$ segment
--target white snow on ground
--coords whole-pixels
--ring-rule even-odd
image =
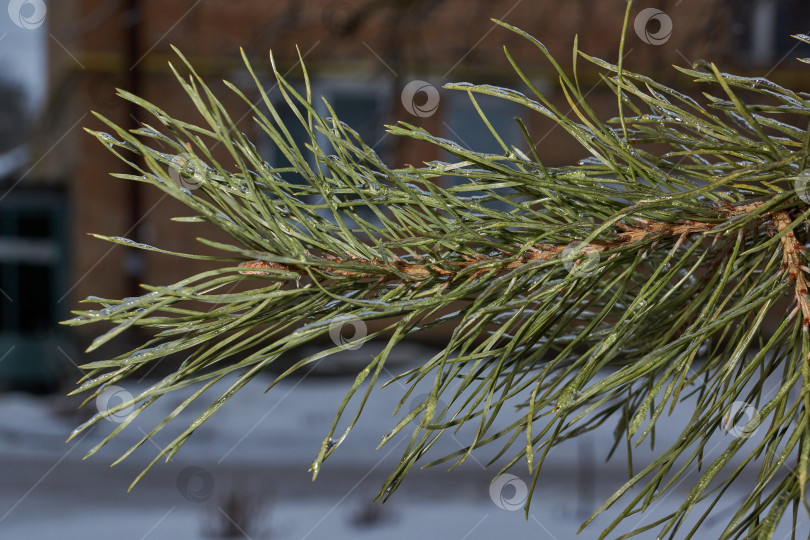
[[[181,403],[190,390],[160,399],[96,455],[82,462],[82,456],[119,424],[107,421],[66,445],[63,440],[80,419],[66,414],[65,398],[0,395],[0,539],[54,540],[117,539],[200,539],[206,524],[225,522],[230,511],[225,498],[230,491],[245,494],[265,512],[261,525],[249,538],[297,539],[392,538],[414,539],[573,538],[581,522],[627,479],[626,456],[622,447],[607,465],[603,460],[612,443],[612,420],[591,434],[552,450],[544,467],[527,522],[521,510],[508,510],[514,499],[520,499],[520,484],[531,479],[523,462],[511,469],[519,480],[508,483],[496,497],[503,510],[490,498],[490,484],[499,468],[482,466],[501,446],[477,452],[462,466],[448,473],[449,463],[425,470],[415,470],[383,508],[368,504],[387,475],[395,469],[407,441],[398,437],[376,451],[380,439],[405,413],[390,416],[403,390],[396,384],[372,393],[360,421],[347,440],[328,461],[315,484],[307,470],[352,379],[289,379],[265,394],[267,377],[246,386],[191,438],[169,464],[161,462],[128,494],[128,484],[180,427],[186,426],[235,379],[223,380],[174,420],[172,425],[113,469],[107,466]],[[695,539],[713,539],[752,483],[750,474],[716,508],[718,516]],[[628,524],[650,523],[675,510],[695,481],[693,475],[645,514],[631,517]],[[656,452],[673,442],[691,414],[689,402],[656,431]],[[447,432],[428,455],[435,458],[457,450],[470,438],[470,428],[456,434]],[[713,435],[704,463],[721,452],[733,438],[728,433]],[[593,539],[617,513],[611,510],[578,536]],[[652,455],[645,441],[633,464],[639,471]],[[147,389],[148,383],[123,383],[122,387],[133,393]],[[505,426],[515,418],[504,413],[493,428]],[[776,538],[789,538],[790,524],[783,523]],[[803,538],[810,526],[806,519],[800,523]],[[655,538],[654,529],[638,538]]]

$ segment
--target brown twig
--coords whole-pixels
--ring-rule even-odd
[[[806,268],[802,261],[804,253],[804,247],[796,238],[792,230],[784,234],[781,238],[781,242],[783,250],[783,270],[787,271],[789,280],[795,282],[794,293],[798,308],[802,312],[804,328],[806,332],[810,326],[810,296],[808,296],[808,286],[805,274]],[[787,211],[779,211],[774,214],[773,222],[780,233],[793,223]]]

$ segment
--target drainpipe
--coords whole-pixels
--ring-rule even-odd
[[[125,57],[127,72],[125,76],[128,91],[136,95],[141,95],[140,44],[143,15],[139,0],[126,0],[122,23],[126,31]],[[127,228],[129,238],[137,242],[142,242],[142,231],[138,221],[142,219],[143,209],[141,198],[142,192],[140,182],[127,182],[128,188]],[[130,296],[136,296],[140,294],[139,284],[143,282],[144,268],[145,264],[143,251],[136,248],[126,248],[127,252],[124,260],[124,268]],[[140,118],[141,110],[136,104],[128,102],[127,111],[128,117],[125,124],[131,129],[140,127]],[[140,167],[144,166],[142,158],[138,157],[133,162]]]

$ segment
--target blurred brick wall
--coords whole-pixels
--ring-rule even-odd
[[[49,3],[50,59],[50,105],[39,141],[46,148],[75,124],[101,130],[102,124],[87,113],[92,109],[125,126],[130,112],[125,103],[113,97],[114,87],[127,87],[130,68],[140,71],[140,94],[168,112],[193,122],[201,120],[168,69],[167,61],[179,64],[169,45],[176,45],[206,77],[236,119],[242,116],[246,107],[218,81],[244,78],[239,46],[267,73],[267,50],[272,49],[283,71],[295,66],[297,44],[313,77],[331,76],[364,80],[383,79],[395,90],[415,78],[439,82],[469,81],[513,85],[517,80],[503,53],[504,45],[531,78],[540,82],[560,110],[569,110],[548,62],[532,43],[490,22],[493,16],[520,27],[544,42],[562,65],[570,69],[573,36],[578,35],[581,50],[615,63],[626,2],[622,0],[587,1],[441,0],[358,1],[306,0],[276,1],[244,0],[140,0],[141,17],[137,21],[126,11],[127,3],[108,0],[63,0]],[[76,131],[39,165],[39,175],[66,180],[71,204],[71,305],[85,296],[119,297],[131,294],[127,250],[87,237],[88,232],[130,236],[130,183],[111,178],[109,172],[125,172],[124,165],[90,136]],[[634,13],[649,5],[665,11],[673,22],[673,34],[663,46],[647,44],[630,29],[627,34],[625,67],[651,75],[670,85],[684,87],[689,81],[668,66],[707,57],[725,65],[733,65],[735,54],[732,28],[734,3],[723,0],[677,0],[635,3]],[[141,213],[140,240],[169,250],[207,252],[195,239],[199,235],[228,241],[205,226],[169,223],[169,218],[190,212],[154,188],[138,189]],[[541,157],[550,165],[569,164],[585,156],[582,150],[549,121],[527,112],[526,118]],[[136,279],[146,283],[166,283],[181,279],[204,264],[146,253]],[[437,158],[435,150],[400,140],[393,151],[394,166]],[[438,133],[442,120],[442,108],[429,118],[413,118],[395,100],[390,120],[406,120]],[[615,112],[615,96],[597,87],[588,97],[592,107],[607,118]],[[140,35],[137,63],[127,56],[127,33],[130,24],[137,24]],[[596,72],[580,62],[580,80],[589,87],[598,80]],[[242,123],[248,135],[252,129],[249,118]],[[140,119],[153,122],[145,113]]]

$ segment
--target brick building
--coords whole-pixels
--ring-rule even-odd
[[[439,103],[429,115],[414,116],[401,101],[402,91],[410,81],[423,80],[440,89],[443,83],[465,81],[520,86],[503,53],[504,44],[528,75],[562,108],[568,109],[549,64],[530,42],[490,22],[495,17],[520,27],[544,42],[563,66],[570,66],[573,38],[578,35],[580,50],[616,62],[625,0],[586,1],[444,0],[295,0],[268,2],[253,0],[61,0],[48,4],[48,106],[31,144],[34,173],[14,191],[26,201],[0,207],[0,227],[17,208],[28,208],[26,216],[40,217],[37,239],[51,249],[49,256],[35,264],[44,274],[36,280],[20,277],[15,289],[20,307],[33,298],[42,315],[31,328],[52,325],[86,296],[119,297],[138,294],[137,283],[168,283],[189,275],[195,263],[111,245],[87,236],[89,232],[125,236],[170,250],[206,252],[195,236],[222,237],[200,225],[173,224],[168,219],[188,212],[157,189],[111,178],[109,172],[125,172],[121,163],[80,127],[100,128],[102,124],[88,113],[93,109],[126,127],[153,121],[148,114],[113,96],[115,87],[125,88],[192,122],[200,120],[169,69],[168,61],[178,62],[169,45],[176,45],[209,82],[236,119],[245,113],[245,105],[218,81],[224,78],[251,92],[238,51],[242,46],[257,68],[269,78],[267,51],[272,49],[282,71],[298,79],[296,44],[312,77],[314,93],[329,100],[343,121],[351,125],[395,166],[440,158],[435,149],[385,135],[383,125],[403,119],[477,150],[498,149],[464,93],[439,90]],[[810,9],[801,1],[660,0],[634,3],[631,25],[644,7],[664,12],[627,33],[625,67],[651,75],[672,86],[686,88],[689,81],[668,66],[708,57],[727,70],[769,76],[804,91],[810,87],[810,72],[792,59],[799,54],[787,34],[810,30]],[[529,126],[539,154],[550,166],[573,162],[584,156],[581,149],[546,120],[505,101],[482,100],[494,124],[508,142],[525,147],[512,117],[520,115]],[[615,96],[597,84],[598,74],[583,63],[579,67],[580,81],[594,88],[588,97],[593,107],[607,118],[614,113]],[[271,161],[274,150],[248,116],[239,124]],[[16,336],[35,332],[20,324],[23,308],[4,305],[5,321],[17,320]],[[21,220],[18,228],[3,234],[25,237],[32,229]]]

